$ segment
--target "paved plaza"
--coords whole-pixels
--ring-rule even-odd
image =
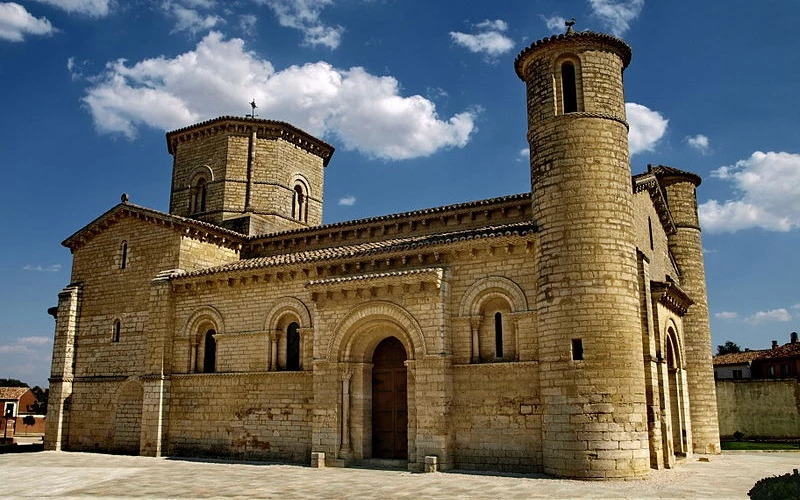
[[[46,497],[75,498],[87,497],[204,498],[222,497],[239,498],[378,498],[385,499],[407,497],[424,499],[447,498],[652,498],[747,498],[747,492],[757,480],[767,476],[782,474],[800,466],[800,452],[736,452],[710,457],[708,463],[696,457],[671,470],[653,471],[647,480],[592,482],[554,479],[541,475],[442,473],[412,473],[403,471],[342,468],[313,469],[308,467],[257,463],[235,463],[199,460],[155,458],[67,452],[40,452],[0,455],[0,498]]]

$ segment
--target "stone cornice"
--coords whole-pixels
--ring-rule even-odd
[[[212,276],[222,277],[230,283],[252,275],[263,275],[265,271],[271,273],[296,275],[301,272],[298,268],[307,269],[338,263],[351,267],[349,263],[355,263],[356,270],[362,265],[358,263],[382,260],[395,262],[390,267],[398,265],[407,268],[415,257],[419,259],[417,265],[424,264],[425,256],[433,254],[433,260],[438,262],[444,250],[457,250],[464,246],[468,246],[474,250],[476,246],[492,246],[491,242],[499,240],[510,240],[502,248],[511,251],[509,247],[528,239],[538,231],[534,222],[521,222],[499,226],[491,226],[475,229],[373,242],[282,254],[239,261],[216,267],[195,270],[173,278],[173,282],[206,281]],[[485,239],[485,245],[481,243]]]
[[[465,223],[484,222],[488,225],[493,221],[500,225],[523,217],[530,211],[531,193],[519,194],[412,211],[341,222],[307,228],[294,229],[282,232],[249,237],[244,249],[260,255],[284,253],[295,248],[307,249],[316,246],[340,245],[349,241],[385,239],[394,236],[398,237],[434,227],[461,227]]]
[[[694,302],[678,285],[672,282],[665,282],[651,281],[651,293],[653,300],[664,305],[670,310],[681,316],[685,315],[688,309]]]
[[[305,286],[312,291],[329,291],[353,290],[393,285],[409,285],[423,283],[431,283],[437,290],[441,287],[444,277],[444,269],[440,267],[370,274],[366,274],[309,281]]]
[[[677,229],[670,210],[662,187],[657,177],[653,173],[649,172],[648,173],[637,175],[632,178],[634,194],[636,193],[647,190],[650,196],[665,232],[668,236],[676,233]]]
[[[239,251],[245,238],[239,233],[204,222],[161,212],[136,205],[126,202],[122,202],[106,212],[63,241],[62,245],[70,249],[73,253],[110,227],[118,223],[121,219],[128,218],[141,220],[148,223],[160,225],[190,238],[202,241],[206,241]]]
[[[175,154],[180,143],[191,141],[208,136],[217,134],[248,135],[255,131],[258,138],[273,139],[281,139],[291,143],[321,158],[325,167],[336,149],[331,145],[290,124],[279,121],[228,116],[223,116],[214,119],[169,132],[166,135],[168,151],[171,155]]]
[[[663,165],[658,165],[654,166],[648,163],[648,173],[652,173],[657,176],[663,185],[667,186],[679,182],[690,182],[697,187],[701,184],[702,180],[700,176],[694,173],[681,170],[676,168]]]
[[[543,50],[556,44],[565,44],[582,45],[589,49],[598,50],[603,49],[616,52],[622,60],[623,64],[623,69],[627,67],[631,60],[632,54],[632,49],[627,43],[620,39],[610,35],[588,31],[573,31],[540,39],[521,51],[515,59],[514,63],[515,71],[520,79],[525,80],[524,74],[525,64],[535,53]]]

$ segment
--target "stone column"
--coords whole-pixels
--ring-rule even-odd
[[[279,334],[276,330],[272,332],[269,332],[270,344],[271,347],[270,352],[270,362],[269,371],[277,371],[278,367],[278,344]]]
[[[51,369],[50,386],[44,446],[46,450],[59,451],[67,445],[68,427],[68,414],[69,410],[67,400],[71,396],[73,388],[75,341],[77,333],[77,326],[81,300],[82,284],[71,284],[62,290],[58,296],[59,301],[56,316],[56,325]]]
[[[174,327],[174,299],[171,288],[171,278],[179,271],[169,270],[160,273],[151,282],[148,316],[146,327],[147,339],[145,354],[145,374],[142,378],[143,394],[140,439],[140,455],[160,457],[166,451],[170,390],[170,376],[172,372],[172,351]]]
[[[480,353],[479,334],[480,326],[482,318],[479,316],[470,317],[470,322],[472,345],[471,363],[480,363]]]
[[[341,433],[341,443],[339,456],[345,459],[349,459],[352,455],[350,421],[351,406],[350,395],[350,384],[353,373],[352,369],[348,367],[343,371],[341,380],[342,390],[342,397],[341,406],[342,410],[341,419],[342,424]]]

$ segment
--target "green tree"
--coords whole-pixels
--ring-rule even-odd
[[[17,379],[10,379],[0,378],[0,387],[29,387],[29,385]]]
[[[717,355],[742,352],[741,347],[737,344],[731,341],[726,341],[725,344],[717,346]]]

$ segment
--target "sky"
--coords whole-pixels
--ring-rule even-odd
[[[698,173],[704,180],[698,191],[706,264],[713,347],[730,340],[748,348],[768,348],[772,339],[788,343],[789,332],[800,330],[800,98],[800,47],[795,33],[800,20],[800,3],[795,0],[669,0],[505,0],[501,1],[359,0],[0,0],[0,173],[0,210],[6,214],[0,233],[0,378],[19,378],[34,386],[47,384],[55,321],[46,312],[70,280],[71,254],[59,242],[117,203],[125,191],[133,203],[168,212],[171,160],[166,148],[164,132],[222,115],[244,116],[255,98],[259,118],[288,121],[338,148],[326,170],[324,221],[328,223],[530,191],[524,86],[512,70],[515,56],[534,41],[564,31],[564,19],[577,18],[575,28],[615,34],[633,46],[633,59],[625,75],[632,173],[642,173],[651,162]]]

